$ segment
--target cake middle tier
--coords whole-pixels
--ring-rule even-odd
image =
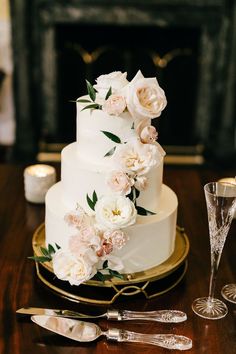
[[[77,202],[87,213],[91,213],[86,197],[87,195],[91,197],[94,191],[95,191],[99,199],[104,195],[114,195],[114,191],[112,192],[109,188],[107,182],[109,176],[113,169],[111,165],[104,165],[98,164],[94,159],[94,163],[86,162],[86,156],[82,159],[78,152],[78,147],[76,142],[71,144],[70,144],[63,149],[61,155],[61,176],[63,199],[68,208],[75,209]],[[140,192],[140,194],[137,200],[137,205],[153,212],[157,212],[160,199],[163,169],[163,161],[159,166],[152,169],[147,173],[147,181],[148,185],[146,189]]]

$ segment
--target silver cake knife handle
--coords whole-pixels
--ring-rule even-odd
[[[187,317],[186,313],[176,310],[166,310],[148,311],[138,312],[140,311],[118,310],[108,310],[107,313],[107,319],[112,320],[124,321],[127,320],[140,320],[153,321],[165,323],[177,323],[185,321]]]

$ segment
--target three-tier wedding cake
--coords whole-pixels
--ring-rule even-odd
[[[157,130],[150,124],[153,118],[159,117],[166,104],[165,94],[155,78],[144,78],[140,70],[129,83],[126,78],[126,73],[116,72],[99,76],[94,87],[87,81],[88,95],[77,99],[77,139],[62,150],[61,157],[61,181],[51,187],[46,196],[46,215],[45,222],[46,244],[54,247],[55,251],[52,258],[53,270],[56,276],[60,279],[69,281],[74,286],[90,279],[95,275],[107,273],[113,276],[143,271],[158,265],[168,259],[174,250],[176,230],[177,198],[174,192],[162,182],[164,150],[157,142]]]

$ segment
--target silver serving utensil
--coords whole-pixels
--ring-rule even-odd
[[[137,311],[121,310],[112,309],[108,309],[106,313],[99,315],[89,315],[73,311],[68,310],[52,309],[48,309],[32,307],[25,308],[20,308],[15,312],[19,314],[34,315],[43,315],[64,317],[68,317],[76,319],[88,319],[105,318],[109,320],[123,321],[128,320],[140,320],[153,321],[165,323],[177,323],[185,321],[187,317],[185,313],[181,311],[173,310],[146,311],[141,312]]]
[[[48,330],[73,340],[81,342],[88,342],[96,340],[99,337],[103,335],[107,337],[107,339],[122,342],[137,342],[155,345],[158,346],[169,349],[186,350],[192,348],[192,340],[189,338],[181,335],[169,334],[145,334],[133,332],[121,329],[113,328],[103,332],[100,327],[93,323],[66,318],[62,318],[54,316],[39,315],[31,316],[31,320],[38,325]]]

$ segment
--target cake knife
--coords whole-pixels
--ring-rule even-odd
[[[165,323],[177,323],[185,321],[187,319],[187,315],[184,312],[176,310],[168,310],[146,311],[141,312],[137,311],[121,310],[113,309],[109,309],[104,313],[100,315],[89,315],[69,310],[55,309],[49,309],[33,307],[27,307],[25,308],[21,308],[16,311],[17,314],[32,315],[43,315],[63,317],[67,317],[77,319],[88,319],[105,318],[108,320],[119,321],[134,320],[138,320],[153,321]]]

